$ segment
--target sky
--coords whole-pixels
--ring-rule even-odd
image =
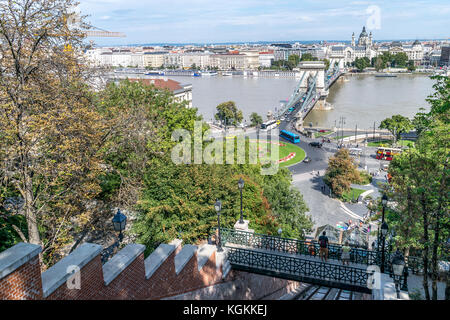
[[[341,40],[350,40],[354,31],[357,38],[364,24],[368,32],[372,31],[374,40],[429,39],[445,39],[450,37],[450,0],[403,0],[369,1],[340,0],[166,0],[80,0],[79,10],[93,26],[110,31],[124,32],[127,38],[92,38],[97,45],[113,45],[167,43],[196,43],[203,44],[237,42],[280,41]]]

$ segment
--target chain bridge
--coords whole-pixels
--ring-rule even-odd
[[[297,120],[302,122],[311,110],[316,106],[319,108],[326,108],[326,98],[328,95],[329,89],[341,75],[345,74],[343,62],[344,61],[343,57],[337,56],[330,58],[330,65],[327,71],[325,68],[325,64],[321,61],[306,61],[300,62],[299,66],[301,75],[300,80],[286,104],[280,109],[278,115],[280,116],[291,108],[294,108],[294,116]]]

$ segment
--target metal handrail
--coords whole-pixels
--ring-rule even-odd
[[[301,280],[306,279],[310,281],[333,283],[334,284],[349,285],[365,289],[368,288],[368,279],[374,273],[370,270],[309,260],[291,256],[256,251],[240,248],[228,248],[228,260],[234,268],[246,268],[243,270],[258,271],[268,274],[275,274],[282,277],[281,273],[293,277],[297,277]]]
[[[225,228],[221,228],[221,241],[223,246],[227,246],[227,243],[242,245],[252,248],[262,249],[294,254],[312,256],[318,256],[320,246],[318,242],[286,238],[255,233],[239,230]],[[351,262],[368,265],[381,265],[381,252],[377,250],[368,250],[360,248],[351,248],[350,255]],[[405,259],[410,272],[417,274],[423,270],[423,258],[410,256]],[[328,258],[331,259],[341,260],[342,248],[344,246],[337,244],[328,244]],[[391,262],[393,254],[385,251],[385,269],[388,273],[391,269]],[[212,229],[217,231],[217,228]]]

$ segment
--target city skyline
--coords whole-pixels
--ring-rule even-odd
[[[358,33],[363,25],[373,32],[375,41],[386,40],[417,39],[448,39],[450,6],[441,0],[409,2],[401,0],[390,3],[386,1],[342,1],[338,3],[327,1],[315,1],[305,0],[298,3],[290,0],[279,1],[249,0],[244,3],[233,0],[225,2],[194,0],[188,3],[178,0],[174,0],[169,3],[160,3],[155,1],[117,0],[81,0],[79,8],[83,15],[88,15],[87,19],[92,25],[107,30],[124,32],[128,37],[107,39],[94,38],[95,43],[102,45],[150,44],[163,43],[235,43],[277,41],[349,40],[353,32]]]

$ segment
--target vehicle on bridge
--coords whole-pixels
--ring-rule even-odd
[[[391,161],[395,155],[397,155],[401,154],[402,150],[401,149],[393,148],[379,147],[377,150],[376,155],[376,159],[380,160],[384,160]]]
[[[305,157],[303,161],[305,163],[310,163],[311,161],[312,160],[308,157]]]
[[[266,131],[276,128],[278,125],[277,120],[270,120],[261,124],[261,130]]]
[[[294,111],[296,109],[294,107],[290,107],[288,110],[288,113],[290,113]]]
[[[322,143],[318,142],[310,142],[309,145],[313,147],[317,147],[320,148],[322,147]]]
[[[296,134],[286,130],[282,130],[280,133],[280,137],[284,138],[284,139],[289,141],[293,143],[298,143],[300,142],[300,138],[299,135]]]

